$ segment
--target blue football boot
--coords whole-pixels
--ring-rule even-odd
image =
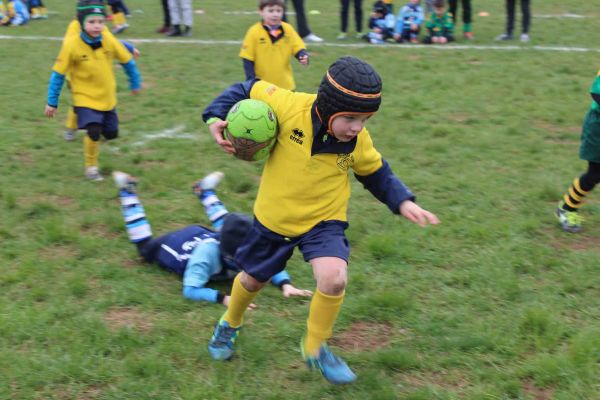
[[[229,323],[221,317],[215,328],[213,335],[208,345],[208,349],[209,353],[214,360],[228,360],[234,355],[234,345],[242,326],[235,328],[230,327]]]
[[[304,359],[309,369],[320,371],[326,380],[333,384],[346,384],[354,382],[357,378],[357,377],[344,361],[341,358],[334,355],[327,345],[323,345],[321,346],[317,357],[307,356],[304,353],[304,347],[302,342],[301,344],[301,348]]]

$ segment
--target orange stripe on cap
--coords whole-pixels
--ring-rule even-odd
[[[339,84],[333,79],[328,71],[326,75],[329,82],[330,83],[336,88],[342,92],[358,98],[373,99],[379,98],[381,97],[381,93],[368,94],[360,93],[353,91],[350,90],[344,87]]]

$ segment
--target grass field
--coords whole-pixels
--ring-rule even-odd
[[[69,96],[64,88],[58,118],[49,121],[43,115],[48,79],[64,30],[73,13],[73,1],[48,1],[51,18],[0,32],[0,399],[487,399],[600,399],[600,197],[594,192],[582,212],[587,221],[582,234],[562,233],[552,215],[558,199],[586,166],[577,156],[581,122],[591,100],[587,91],[600,65],[597,29],[600,13],[596,3],[571,0],[533,1],[532,43],[496,44],[492,39],[504,29],[503,1],[475,0],[475,13],[486,10],[491,16],[474,19],[475,40],[449,49],[393,45],[359,47],[360,41],[337,42],[338,2],[307,0],[307,8],[321,11],[309,17],[313,31],[327,40],[326,45],[310,45],[311,64],[307,69],[294,65],[299,91],[314,92],[328,64],[346,53],[369,60],[382,75],[384,86],[383,109],[367,124],[376,144],[394,170],[417,195],[419,204],[439,215],[442,225],[422,229],[394,216],[354,180],[349,212],[352,253],[347,294],[331,343],[360,376],[356,384],[336,388],[304,368],[298,346],[309,306],[308,300],[284,300],[275,288],[266,288],[257,299],[259,309],[249,313],[233,362],[212,362],[205,347],[223,306],[185,301],[179,278],[140,262],[124,231],[117,193],[111,180],[90,183],[83,178],[82,141],[66,142],[61,137]],[[103,174],[122,169],[141,178],[139,193],[156,235],[206,219],[190,189],[191,183],[211,170],[223,170],[227,175],[218,193],[231,210],[251,212],[262,166],[233,159],[216,147],[200,117],[202,110],[225,86],[242,79],[243,69],[237,54],[243,33],[258,16],[227,12],[254,9],[255,2],[204,0],[194,4],[206,12],[195,16],[193,38],[176,41],[134,41],[142,52],[139,62],[146,89],[137,98],[128,94],[124,72],[118,69],[121,138],[102,145],[100,160]],[[127,0],[133,14],[125,39],[159,39],[153,32],[161,24],[160,1]],[[309,267],[297,253],[287,267],[298,286],[314,289]],[[585,18],[556,17],[572,12]],[[228,291],[224,283],[213,286]]]

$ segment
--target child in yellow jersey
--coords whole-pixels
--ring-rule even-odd
[[[249,98],[266,101],[276,113],[279,126],[277,142],[264,167],[254,209],[254,227],[236,252],[235,260],[243,271],[234,280],[229,308],[217,325],[208,347],[211,358],[225,361],[233,356],[235,342],[243,322],[244,311],[272,275],[284,269],[296,245],[311,265],[317,288],[311,301],[306,334],[300,347],[309,368],[319,370],[330,383],[339,384],[354,382],[356,376],[343,360],[333,354],[326,344],[342,304],[346,288],[349,245],[344,232],[347,227],[347,206],[350,195],[349,168],[353,170],[356,177],[376,198],[387,205],[392,212],[422,226],[439,223],[438,217],[414,203],[415,197],[392,171],[389,165],[375,148],[364,123],[380,108],[382,83],[379,75],[368,63],[353,57],[342,57],[332,64],[322,80],[317,95],[290,92],[267,82],[254,80],[232,86],[215,99],[204,111],[203,117],[217,143],[228,153],[235,152],[230,142],[224,139],[223,131],[227,124],[224,120],[229,108],[239,100]]]
[[[65,125],[64,138],[65,140],[70,141],[74,140],[78,129],[77,118],[73,107],[69,107],[67,113],[67,117]],[[75,35],[77,36],[81,34],[81,26],[78,20],[74,19],[68,26],[63,40],[71,35]],[[140,56],[140,52],[133,44],[121,39],[120,41],[134,57],[135,60]],[[105,26],[102,32],[102,36],[113,36],[110,30]],[[70,77],[66,75],[67,86],[70,91]]]
[[[245,73],[247,80],[257,78],[270,82],[284,89],[294,90],[295,86],[290,59],[293,55],[303,65],[308,65],[309,57],[302,39],[291,25],[282,21],[284,6],[284,0],[259,0],[259,12],[263,20],[255,24],[247,31],[239,55],[242,59]]]
[[[46,116],[53,117],[56,113],[59,98],[66,75],[70,75],[73,100],[79,128],[87,130],[87,135],[84,139],[85,175],[89,180],[103,180],[98,168],[99,141],[101,135],[108,140],[115,139],[118,135],[118,118],[116,110],[116,84],[112,64],[114,57],[121,63],[128,76],[132,93],[137,94],[141,87],[141,77],[132,56],[122,43],[111,36],[103,37],[102,33],[105,27],[105,10],[102,0],[80,0],[77,7],[77,15],[81,28],[80,34],[66,37],[53,69],[49,84],[47,102],[45,109]]]

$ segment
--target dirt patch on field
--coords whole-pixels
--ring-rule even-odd
[[[446,390],[454,391],[459,393],[465,390],[470,385],[465,375],[462,371],[452,370],[444,370],[437,372],[424,372],[412,375],[403,375],[401,378],[412,386],[419,387],[434,386],[442,388]]]
[[[554,249],[568,249],[580,251],[592,251],[600,253],[600,237],[585,236],[585,233],[571,234],[561,231],[558,232],[562,235],[558,237],[555,232],[546,231],[551,235],[550,244]]]
[[[72,259],[77,257],[79,253],[77,249],[71,246],[56,245],[54,246],[50,246],[40,249],[39,254],[40,258],[46,260],[68,259]]]
[[[542,388],[536,387],[532,380],[524,380],[522,383],[522,389],[524,393],[528,395],[535,400],[548,400],[553,398],[554,389],[548,388]]]
[[[330,343],[346,351],[354,351],[358,352],[375,350],[389,345],[389,339],[392,333],[393,328],[391,324],[360,321],[352,324],[350,328],[330,340]]]
[[[106,324],[111,331],[116,331],[124,327],[128,327],[140,332],[145,333],[149,332],[152,329],[153,325],[149,318],[140,311],[132,307],[127,307],[123,308],[112,308],[107,311],[104,317],[104,320]]]

